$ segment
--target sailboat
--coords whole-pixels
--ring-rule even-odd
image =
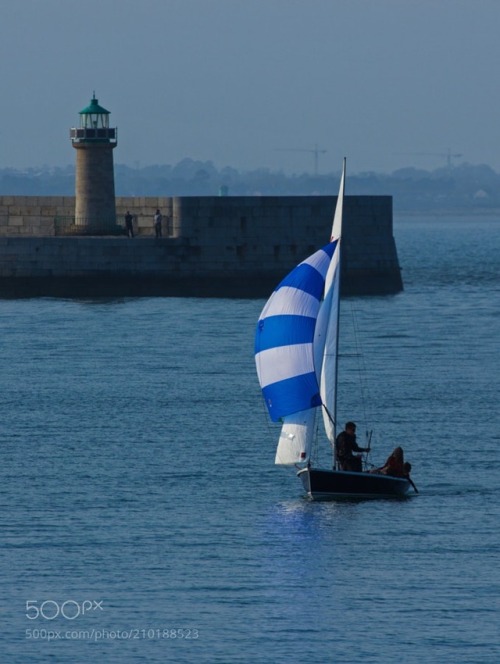
[[[341,470],[335,460],[340,302],[341,245],[346,163],[344,159],[330,242],[300,263],[278,285],[264,307],[258,321],[255,338],[255,358],[258,378],[271,421],[282,422],[275,460],[275,464],[295,466],[308,496],[312,499],[395,497],[406,496],[414,485],[408,477],[396,477],[382,474]],[[325,434],[333,450],[333,468],[316,468],[312,466],[311,453],[319,410],[321,411]]]

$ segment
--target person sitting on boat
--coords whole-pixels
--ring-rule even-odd
[[[370,448],[364,448],[357,445],[356,438],[356,427],[355,423],[350,421],[345,424],[345,430],[338,435],[336,439],[336,459],[341,470],[360,472],[362,471],[362,457],[352,453],[354,452],[368,452]]]
[[[404,457],[403,448],[397,446],[387,459],[383,466],[372,471],[374,473],[388,475],[398,477],[404,477],[408,475],[411,470],[411,465],[404,462]]]

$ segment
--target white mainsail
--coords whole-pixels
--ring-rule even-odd
[[[339,255],[340,245],[338,244],[331,263],[325,286],[325,297],[317,321],[318,353],[317,366],[321,367],[320,374],[320,393],[323,406],[322,412],[325,431],[328,439],[333,446],[336,433],[335,429],[337,389],[338,332],[338,305],[340,285],[340,270]]]
[[[338,197],[334,217],[331,239],[338,242],[329,267],[325,281],[325,296],[318,318],[317,329],[325,329],[325,340],[321,365],[320,386],[320,392],[323,405],[323,418],[325,430],[328,439],[333,447],[335,443],[336,432],[337,400],[339,330],[340,304],[341,243],[344,199],[346,160],[344,159]]]

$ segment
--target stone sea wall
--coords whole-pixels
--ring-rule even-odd
[[[127,209],[134,216],[135,238],[120,237],[55,237],[56,218],[70,218],[74,212],[74,197],[16,197],[2,196],[0,200],[0,296],[16,296],[26,294],[53,295],[180,295],[264,297],[291,268],[315,250],[328,242],[336,197],[222,197],[116,198],[117,221],[122,224]],[[386,196],[348,197],[344,203],[343,268],[343,289],[345,293],[368,294],[396,293],[402,289],[400,270],[392,230],[392,198]],[[153,214],[158,207],[164,216],[162,239],[154,239]]]

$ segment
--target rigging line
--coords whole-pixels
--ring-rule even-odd
[[[333,417],[328,409],[324,403],[321,404],[327,414],[328,417],[330,421],[335,428],[336,424],[336,423]]]
[[[327,407],[323,402],[322,406],[327,414],[328,418],[333,426],[334,435],[334,439],[329,441],[331,446],[333,459],[333,464],[334,470],[336,467],[336,443],[335,436],[336,426],[336,422],[334,418]]]
[[[367,405],[369,401],[367,371],[364,353],[363,354],[360,339],[360,333],[357,315],[353,304],[351,301],[351,322],[353,331],[354,343],[358,362],[357,363],[358,378],[360,386],[361,401],[362,405],[364,421],[366,426],[371,422],[371,412],[369,415]]]
[[[319,459],[319,425],[316,419],[314,430],[313,441],[311,450],[310,461],[312,463],[316,463]]]

